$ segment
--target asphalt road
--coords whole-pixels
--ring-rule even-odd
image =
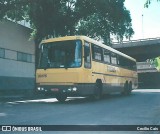
[[[47,99],[27,100],[19,101],[17,100],[9,102],[0,102],[0,125],[160,125],[160,89],[151,90],[147,89],[145,90],[134,90],[131,95],[127,96],[123,96],[119,94],[108,95],[102,98],[102,100],[97,101],[93,101],[86,98],[70,98],[64,103],[59,103],[56,99],[52,98]],[[123,133],[146,133],[145,130],[140,132],[120,132]],[[154,134],[160,133],[160,132],[147,132],[148,133]],[[94,133],[107,133],[105,132],[91,132]],[[118,132],[108,132],[111,133],[116,133]],[[65,133],[71,133],[70,131]],[[88,134],[90,132],[84,132]],[[59,131],[55,133],[60,133]],[[79,132],[74,132],[77,133]]]

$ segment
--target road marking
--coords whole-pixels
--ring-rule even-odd
[[[19,103],[23,103],[36,102],[56,102],[57,100],[53,98],[48,98],[50,99],[43,99],[31,100],[17,101],[13,102],[9,102],[7,103],[14,104]]]
[[[155,93],[160,93],[160,89],[135,89],[137,90],[133,90],[133,92],[142,92]]]
[[[7,115],[6,113],[0,113],[0,117],[3,117]]]
[[[25,103],[39,102],[51,103],[52,102],[57,102],[59,101],[55,98],[49,98],[47,99],[41,99],[31,100],[17,101],[12,102],[8,102],[6,103],[12,104]],[[77,99],[81,99],[86,97],[68,97],[66,101]]]

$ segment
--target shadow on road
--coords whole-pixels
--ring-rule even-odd
[[[130,97],[135,95],[136,94],[132,94],[128,96],[126,96],[119,94],[107,94],[109,95],[105,95],[99,100],[95,100],[89,97],[68,97],[66,101],[62,103],[57,101],[57,99],[55,98],[46,98],[32,99],[32,98],[28,100],[14,101],[10,101],[5,103],[11,104],[26,103],[30,103],[45,104],[81,104],[86,103],[84,104],[89,103],[99,103],[105,101],[109,101],[125,98]]]
[[[46,104],[46,103],[50,104],[48,103],[55,104],[72,104],[89,103],[94,103],[92,102],[96,103],[104,101],[109,101],[119,99],[130,97],[136,95],[146,94],[151,93],[160,93],[160,89],[136,89],[138,90],[133,90],[132,94],[128,96],[124,96],[118,93],[113,94],[109,94],[102,97],[102,99],[98,100],[94,100],[88,97],[67,97],[69,98],[65,101],[67,102],[62,103],[58,102],[54,97],[50,96],[51,97],[47,96],[34,96],[26,98],[26,97],[13,96],[11,97],[6,96],[1,98],[0,96],[0,104],[7,103],[13,104],[22,103],[38,103],[42,104],[42,103]]]
[[[95,102],[99,103],[97,102],[109,101],[113,100],[118,99],[129,97],[134,95],[135,94],[128,95],[130,96],[126,96],[119,94],[109,94],[102,96],[103,97],[99,100],[95,100],[89,97],[69,97],[66,102],[63,103],[66,104],[74,104],[87,103],[91,103]],[[56,102],[59,103],[61,102]]]

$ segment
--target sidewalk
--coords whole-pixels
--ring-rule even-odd
[[[26,93],[26,90],[20,90],[22,91],[18,90],[11,90],[13,91],[7,90],[7,92],[4,90],[0,90],[0,102],[6,102],[15,101],[28,100],[32,99],[45,98],[46,96],[40,94],[36,94],[34,90],[28,90]]]

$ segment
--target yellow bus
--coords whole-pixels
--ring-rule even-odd
[[[112,48],[90,38],[85,36],[65,36],[67,37],[62,37],[44,40],[40,43],[40,55],[38,68],[36,71],[36,84],[37,86],[36,91],[51,94],[55,96],[57,100],[61,102],[66,101],[67,97],[76,96],[91,96],[96,99],[100,99],[101,95],[115,92],[119,92],[123,94],[130,94],[133,89],[137,88],[138,84],[138,80],[136,68],[136,60]]]

